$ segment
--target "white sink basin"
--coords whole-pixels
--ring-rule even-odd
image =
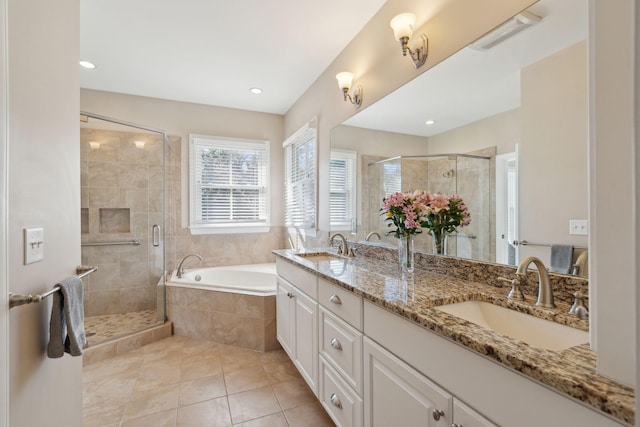
[[[323,252],[319,253],[299,254],[296,255],[310,261],[316,262],[323,261],[329,261],[338,259],[342,259],[338,256],[327,252]]]
[[[476,301],[467,301],[441,306],[435,308],[483,327],[521,341],[535,347],[551,350],[561,350],[589,342],[589,332],[580,330],[486,302]]]

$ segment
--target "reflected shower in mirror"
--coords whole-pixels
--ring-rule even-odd
[[[552,245],[562,244],[572,246],[574,263],[587,248],[587,236],[569,227],[570,221],[586,221],[588,212],[587,191],[588,174],[587,151],[587,9],[583,0],[541,0],[527,11],[542,18],[538,23],[487,49],[471,44],[332,130],[331,149],[356,153],[356,171],[353,186],[355,205],[350,218],[343,218],[343,224],[348,224],[354,240],[364,240],[371,231],[381,232],[383,242],[396,245],[378,226],[381,218],[375,218],[375,197],[381,205],[383,195],[370,178],[370,164],[396,157],[422,156],[424,177],[432,170],[431,182],[412,183],[405,179],[401,187],[402,191],[424,190],[453,193],[452,189],[437,186],[449,182],[456,182],[455,192],[462,192],[459,165],[429,164],[429,156],[457,153],[458,164],[465,154],[488,157],[488,178],[474,178],[477,184],[488,180],[489,192],[487,208],[476,206],[474,196],[463,197],[471,209],[480,209],[487,214],[472,214],[472,223],[483,229],[464,228],[464,234],[487,235],[486,249],[461,250],[458,237],[449,246],[449,255],[514,265],[527,256],[537,256],[550,266]],[[426,243],[421,250],[430,251]],[[370,244],[384,244],[373,240]]]

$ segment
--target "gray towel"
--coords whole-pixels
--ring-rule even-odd
[[[50,358],[60,358],[66,352],[74,356],[78,356],[82,355],[82,349],[86,342],[84,326],[83,285],[82,280],[75,276],[71,276],[63,280],[58,284],[60,291],[53,293],[52,311],[50,325],[50,338],[47,350],[47,353]]]
[[[573,246],[569,245],[557,244],[551,244],[551,254],[550,271],[556,273],[569,274],[571,270],[573,258]]]

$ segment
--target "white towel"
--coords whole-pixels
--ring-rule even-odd
[[[86,343],[86,338],[84,326],[83,284],[81,279],[76,276],[71,276],[61,281],[57,286],[60,286],[60,291],[53,293],[52,311],[50,325],[50,338],[47,350],[48,357],[53,358],[60,358],[66,352],[74,356],[81,356],[83,347]]]

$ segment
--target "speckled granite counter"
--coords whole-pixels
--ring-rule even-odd
[[[404,277],[398,272],[397,264],[361,257],[357,258],[315,262],[296,255],[305,252],[292,250],[277,250],[274,254],[344,288],[419,325],[543,384],[557,391],[593,407],[626,424],[634,425],[634,391],[630,388],[596,374],[596,355],[586,344],[559,351],[535,348],[523,342],[492,331],[433,308],[441,305],[470,300],[489,302],[584,330],[588,330],[588,322],[566,314],[569,307],[563,304],[554,309],[539,308],[534,305],[535,300],[528,296],[525,302],[507,301],[505,289],[418,270]]]

